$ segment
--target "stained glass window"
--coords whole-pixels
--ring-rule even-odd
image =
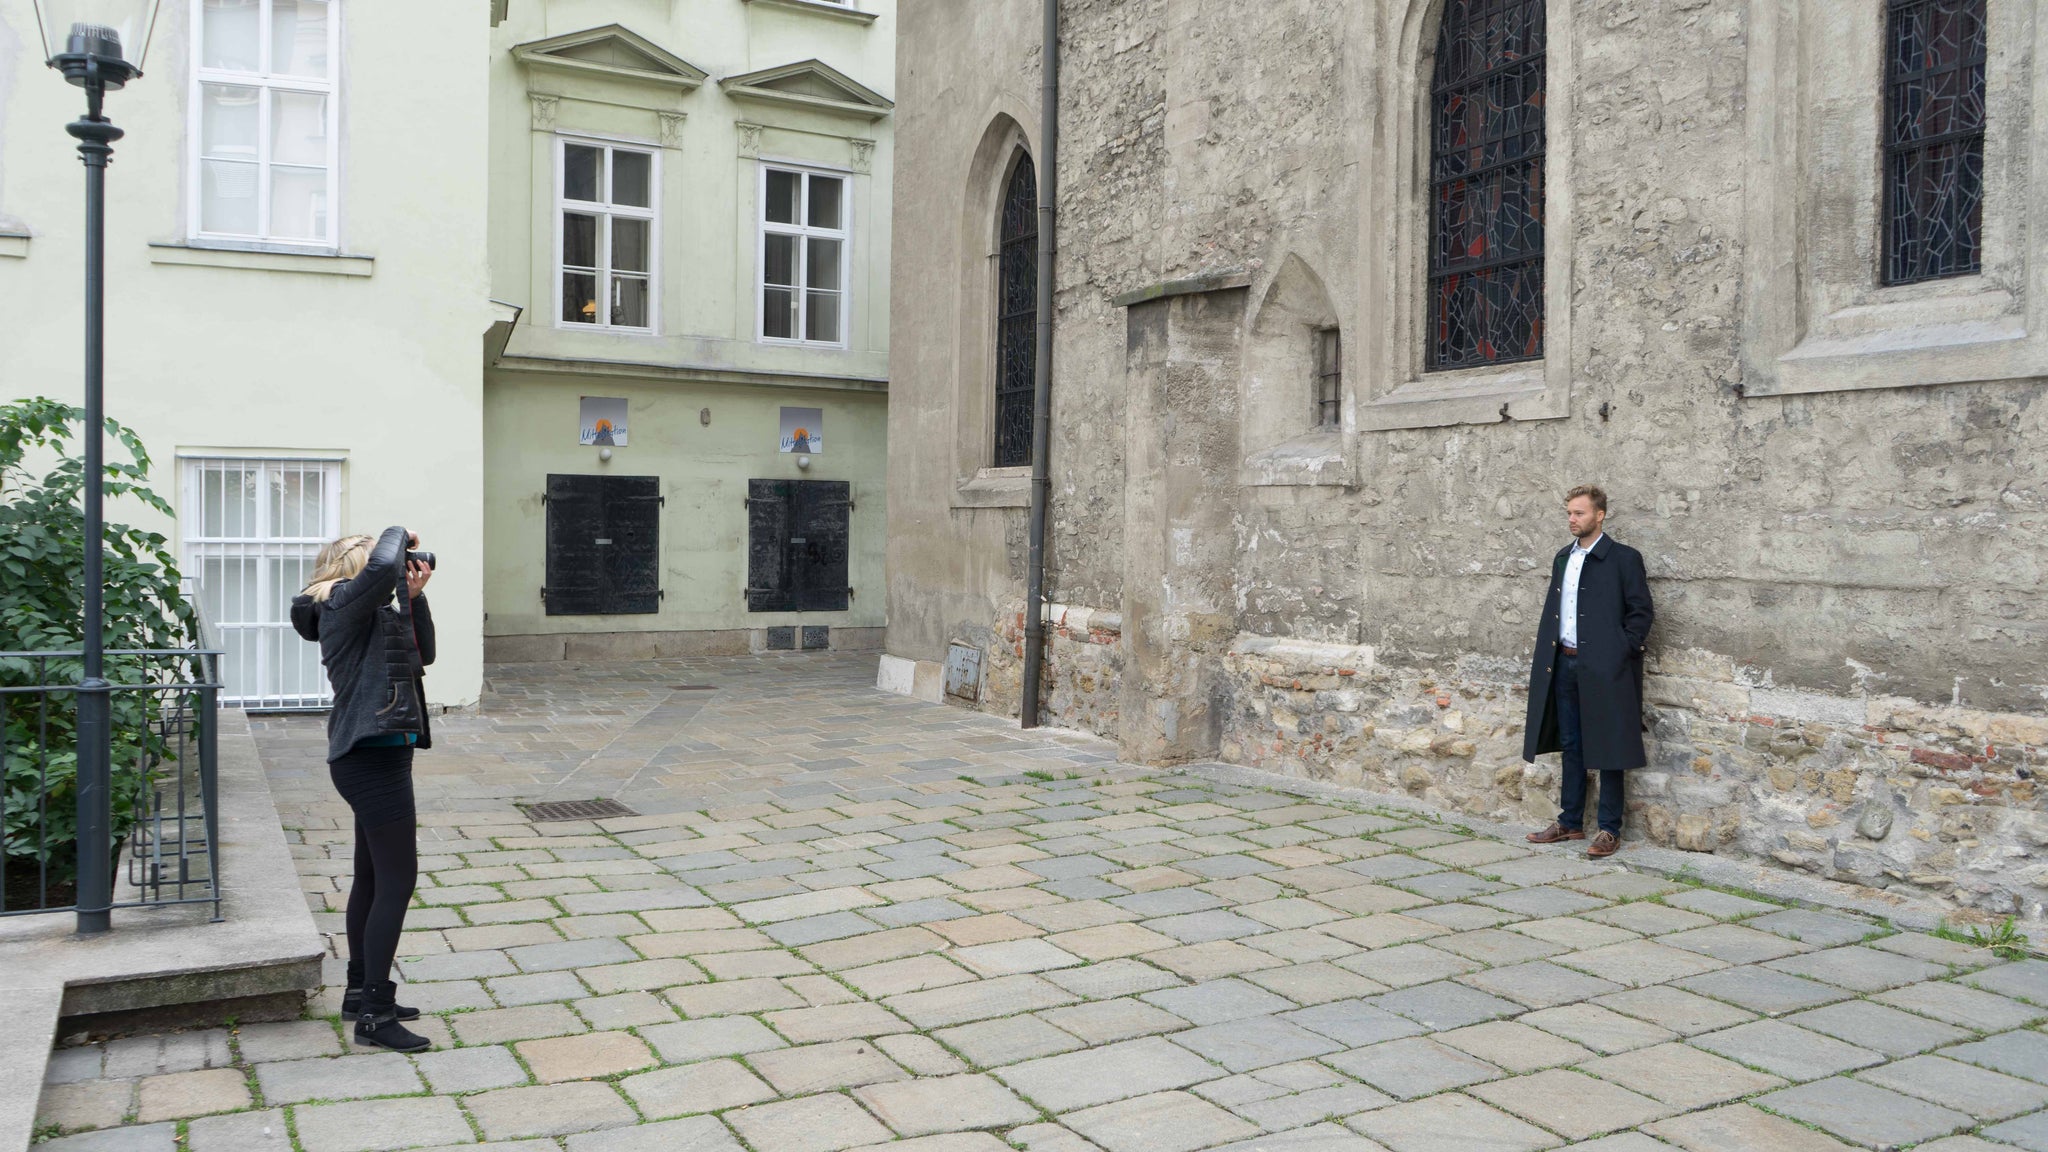
[[[1986,0],[1890,0],[1887,19],[1884,184],[1884,283],[1895,284],[1974,273],[1981,268],[1981,230],[1985,118]]]
[[[1545,0],[1445,0],[1432,79],[1429,284],[1427,368],[1445,370],[1540,358],[1542,352],[1544,297],[1543,243],[1545,118]]]
[[[996,378],[993,464],[998,468],[1031,464],[1036,350],[1037,251],[1037,214],[1035,168],[1028,155],[1018,157],[1005,191],[1002,209],[998,264]]]

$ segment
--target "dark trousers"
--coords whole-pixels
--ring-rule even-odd
[[[1579,829],[1582,823],[1587,791],[1587,770],[1584,763],[1579,689],[1576,674],[1576,658],[1559,650],[1551,693],[1555,702],[1562,752],[1561,810],[1557,821],[1566,828]],[[1597,819],[1599,829],[1619,836],[1623,815],[1623,770],[1602,770],[1600,776]]]

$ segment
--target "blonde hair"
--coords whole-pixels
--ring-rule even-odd
[[[367,535],[354,535],[340,538],[323,545],[315,558],[314,571],[304,591],[316,602],[326,603],[335,584],[356,577],[366,566],[370,547],[375,541]]]

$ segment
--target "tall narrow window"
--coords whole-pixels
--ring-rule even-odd
[[[1019,155],[1005,190],[1001,215],[998,262],[996,379],[993,465],[999,468],[1031,464],[1036,361],[1037,217],[1035,169],[1029,155]]]
[[[1887,13],[1884,184],[1884,283],[1897,284],[1975,273],[1981,268],[1981,225],[1985,124],[1986,0],[1890,0]]]
[[[339,0],[194,0],[194,40],[189,135],[191,181],[189,231],[193,237],[322,246],[335,244],[337,84]]]
[[[1432,89],[1431,224],[1427,368],[1445,370],[1540,358],[1543,351],[1544,275],[1543,247],[1545,115],[1545,0],[1445,0],[1435,58]]]
[[[653,329],[653,255],[657,173],[655,156],[649,151],[562,139],[558,164],[560,236],[560,318],[562,323],[637,330]]]
[[[1335,429],[1340,427],[1342,370],[1340,329],[1325,328],[1314,331],[1315,359],[1315,409],[1316,427],[1324,429]]]
[[[847,183],[844,177],[765,166],[762,173],[760,335],[762,340],[844,346],[845,332]]]

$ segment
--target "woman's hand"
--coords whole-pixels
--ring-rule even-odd
[[[426,564],[408,561],[407,565],[406,580],[410,600],[419,597],[432,575],[432,570]]]
[[[408,530],[407,535],[407,542],[406,546],[408,550],[417,550],[419,546],[419,538],[416,532]]]

